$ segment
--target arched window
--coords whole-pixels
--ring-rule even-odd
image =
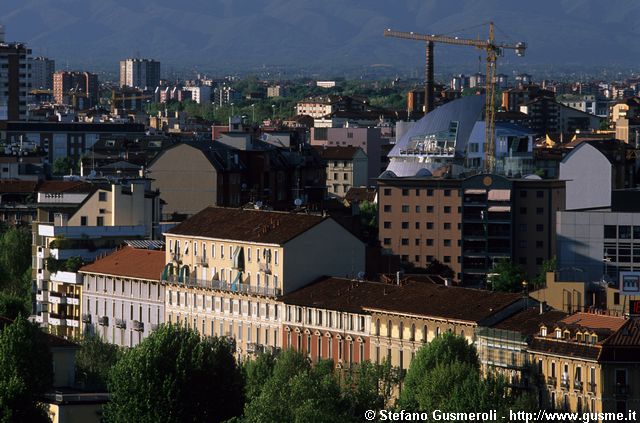
[[[402,339],[403,339],[404,325],[402,321],[401,321],[399,325],[399,338]]]
[[[387,327],[387,337],[391,337],[392,327],[392,325],[391,320],[388,320]]]
[[[428,329],[427,325],[424,325],[422,331],[422,342],[425,343],[427,342],[428,336]]]
[[[410,335],[410,339],[411,341],[415,341],[415,324],[412,323],[411,328]]]
[[[376,322],[376,333],[375,331],[376,336],[380,336],[380,319],[377,319]]]

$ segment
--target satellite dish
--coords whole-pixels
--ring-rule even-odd
[[[296,198],[294,201],[294,203],[297,207],[301,206],[303,202],[300,198]]]
[[[364,279],[365,275],[365,272],[363,271],[359,271],[357,275],[358,279]]]
[[[262,206],[263,205],[262,201],[257,201],[255,204],[254,208],[259,210]]]

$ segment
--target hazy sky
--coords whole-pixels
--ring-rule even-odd
[[[423,47],[421,43],[386,38],[381,35],[385,28],[425,33],[454,34],[463,37],[486,37],[488,20],[494,20],[498,29],[495,37],[504,42],[526,41],[529,47],[525,59],[517,59],[509,51],[502,60],[503,66],[572,65],[579,72],[582,66],[636,65],[640,50],[637,40],[639,34],[640,0],[611,0],[604,2],[585,0],[449,0],[445,1],[405,0],[181,0],[1,0],[0,21],[6,26],[7,40],[27,41],[35,54],[44,54],[56,59],[58,66],[68,63],[72,66],[105,66],[115,71],[118,59],[135,55],[159,59],[167,66],[199,66],[203,68],[269,66],[275,65],[337,69],[348,67],[376,65],[398,68],[418,68],[423,62]],[[460,63],[472,66],[478,62],[479,52],[469,48],[438,45],[436,49],[436,69]]]

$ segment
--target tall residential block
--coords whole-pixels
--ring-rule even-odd
[[[53,75],[55,71],[55,60],[40,56],[29,60],[31,67],[31,89],[40,89],[53,90]]]
[[[55,101],[59,104],[70,104],[80,109],[87,109],[98,103],[99,99],[99,85],[97,75],[89,72],[78,72],[60,71],[53,74],[53,92]]]
[[[0,25],[0,121],[5,120],[24,120],[27,115],[27,96],[29,89],[30,72],[28,58],[32,51],[22,43],[13,43],[5,42],[4,37],[4,28]]]
[[[160,77],[160,62],[150,59],[145,59],[130,58],[120,61],[120,86],[123,87],[125,86],[138,88],[155,87],[159,85]]]

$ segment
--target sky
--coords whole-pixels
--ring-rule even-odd
[[[528,46],[525,58],[517,58],[509,51],[501,60],[501,66],[526,71],[528,67],[561,67],[580,72],[587,68],[610,67],[634,68],[640,55],[639,32],[640,2],[633,0],[611,0],[604,2],[585,0],[394,0],[182,0],[178,2],[171,0],[2,0],[0,7],[0,23],[4,25],[7,41],[26,41],[36,55],[44,55],[55,59],[58,68],[92,68],[116,71],[118,60],[128,57],[147,57],[161,60],[164,70],[187,68],[208,70],[213,69],[299,68],[318,69],[339,74],[342,69],[411,69],[418,72],[424,61],[424,44],[417,42],[382,37],[384,28],[430,34],[444,34],[470,38],[486,38],[489,20],[496,24],[496,40],[511,43],[524,40]],[[477,68],[481,52],[468,47],[436,45],[436,71],[462,65],[470,70]]]

